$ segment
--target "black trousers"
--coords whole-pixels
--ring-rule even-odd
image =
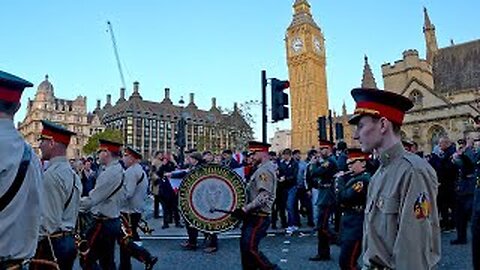
[[[361,239],[357,239],[359,240],[342,240],[341,247],[341,249],[339,259],[339,265],[341,270],[356,270],[361,268],[357,265],[357,261],[362,251]]]
[[[124,226],[130,226],[132,235],[130,236],[123,234],[121,239],[119,239],[120,253],[120,270],[132,270],[131,257],[133,257],[137,260],[144,263],[152,259],[152,256],[149,251],[134,242],[140,240],[137,229],[138,229],[138,224],[141,218],[141,213],[132,213],[130,214],[126,213],[122,213],[122,215],[125,219],[123,220],[129,221],[129,225],[124,223]]]
[[[480,270],[480,244],[479,246],[480,240],[480,211],[474,211],[472,218],[472,225],[471,229],[472,237],[472,253],[473,265],[475,270]]]
[[[97,263],[99,261],[102,270],[116,270],[116,267],[114,257],[114,249],[116,240],[122,237],[120,219],[118,218],[114,218],[112,219],[96,219],[95,224],[87,233],[87,240],[90,245],[90,251],[82,258],[81,263],[82,269],[87,270],[99,269]]]
[[[287,220],[286,211],[288,195],[288,189],[281,188],[277,188],[276,193],[276,198],[273,205],[272,210],[272,215],[271,220],[272,226],[276,227],[276,223],[279,216],[280,217],[282,229],[287,227]]]
[[[440,185],[437,198],[437,203],[441,220],[440,224],[442,229],[453,229],[455,225],[455,187],[450,185],[446,185],[444,186]]]
[[[455,224],[457,232],[457,240],[463,241],[467,241],[467,230],[468,220],[471,218],[472,214],[473,195],[460,195],[456,197],[455,214]]]
[[[329,222],[329,218],[334,208],[333,206],[326,205],[318,206],[319,210],[319,214],[317,222],[317,231],[318,229],[317,236],[318,240],[317,249],[317,255],[322,256],[330,256],[330,247],[329,240],[330,242]]]
[[[199,231],[196,228],[192,227],[187,223],[186,224],[186,228],[188,236],[188,242],[192,245],[196,246],[198,242],[198,235]],[[213,233],[211,234],[206,233],[204,234],[206,243],[206,247],[218,247],[218,235]]]
[[[267,234],[267,230],[270,224],[270,217],[262,217],[258,216],[248,215],[244,221],[241,230],[240,247],[241,255],[242,269],[246,270],[259,269],[277,269],[277,266],[269,261],[269,260],[258,248],[260,242]]]
[[[53,256],[55,256],[60,270],[69,270],[73,269],[73,265],[77,255],[74,236],[72,234],[59,237],[55,237],[51,238],[51,242],[54,254],[52,254],[52,250],[49,242],[46,238],[39,241],[34,259],[38,259],[54,262]],[[36,270],[40,270],[44,269],[46,270],[53,269],[51,266],[42,264],[32,263],[29,269]]]

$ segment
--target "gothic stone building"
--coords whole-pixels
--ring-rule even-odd
[[[120,89],[120,96],[115,105],[111,105],[111,96],[107,95],[107,103],[101,110],[97,107],[96,112],[101,116],[103,124],[108,128],[120,130],[123,135],[124,143],[140,150],[147,159],[157,150],[165,152],[176,152],[175,139],[178,122],[183,116],[187,123],[185,136],[186,149],[191,149],[220,151],[229,148],[242,148],[252,135],[252,129],[243,118],[236,105],[231,113],[222,113],[216,105],[216,99],[212,97],[212,107],[208,110],[200,110],[194,102],[194,94],[190,93],[190,101],[186,106],[174,105],[170,98],[170,89],[166,88],[163,100],[158,102],[143,100],[139,90],[139,83],[135,82],[133,86],[133,94],[125,100],[125,89]]]
[[[416,50],[406,50],[403,54],[403,59],[396,61],[393,65],[389,63],[381,65],[385,88],[410,98],[414,104],[414,108],[407,113],[401,135],[417,142],[423,151],[430,152],[437,143],[440,136],[446,135],[455,140],[469,136],[478,137],[478,133],[474,129],[474,118],[480,114],[480,40],[471,41],[461,44],[452,44],[448,47],[438,48],[434,26],[430,20],[426,9],[424,9],[424,25],[423,30],[426,42],[426,59],[421,59]]]
[[[98,116],[87,112],[86,103],[86,97],[79,96],[74,100],[69,100],[56,98],[54,94],[54,88],[48,79],[47,74],[44,81],[38,86],[37,91],[33,100],[29,100],[27,104],[27,112],[24,120],[18,124],[18,129],[28,143],[31,144],[36,153],[40,154],[38,138],[41,132],[42,128],[41,120],[49,120],[61,125],[78,134],[72,137],[70,144],[67,150],[67,158],[79,158],[83,156],[82,148],[87,142],[89,137],[94,134],[104,130],[104,126],[102,125]]]

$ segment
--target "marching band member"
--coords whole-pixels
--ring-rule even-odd
[[[275,193],[277,182],[275,169],[269,158],[268,152],[269,144],[253,141],[249,143],[249,150],[255,152],[254,157],[255,161],[259,164],[258,169],[256,170],[246,188],[247,196],[247,203],[244,207],[236,209],[232,214],[232,216],[243,221],[241,232],[240,246],[241,256],[242,268],[246,270],[255,269],[279,269],[277,265],[273,264],[258,248],[260,241],[266,236],[268,227],[270,226],[270,216],[272,209],[272,205],[275,199]]]
[[[102,269],[116,269],[114,258],[114,251],[115,241],[121,237],[120,209],[121,203],[124,198],[124,193],[122,190],[124,182],[124,169],[119,161],[120,157],[122,144],[101,139],[100,138],[99,157],[100,164],[105,166],[105,170],[101,172],[97,179],[96,186],[90,192],[88,197],[81,197],[80,210],[85,212],[90,210],[95,218],[94,226],[87,233],[87,239],[90,249],[82,259],[81,263],[83,268],[88,270],[97,268],[97,259]]]
[[[30,82],[0,70],[0,173],[0,269],[14,268],[19,269],[27,269],[26,262],[33,257],[36,249],[40,223],[40,203],[42,196],[42,165],[30,146],[26,144],[22,136],[15,127],[13,120],[15,114],[20,107],[20,99],[24,88],[34,86]]]
[[[357,261],[361,253],[361,245],[363,234],[363,226],[365,205],[370,175],[366,170],[366,161],[368,157],[368,153],[364,153],[358,148],[350,148],[348,151],[348,158],[346,163],[349,169],[346,173],[342,172],[338,173],[336,190],[337,198],[337,203],[341,208],[343,215],[341,221],[341,249],[339,259],[339,265],[342,270],[353,270],[360,269],[357,263]]]
[[[40,237],[35,257],[35,259],[56,262],[61,270],[68,269],[72,269],[77,254],[76,251],[74,232],[79,210],[80,198],[82,191],[82,184],[79,177],[72,168],[66,157],[66,151],[72,136],[77,134],[49,121],[42,121],[43,127],[40,138],[40,147],[42,154],[42,160],[49,160],[49,165],[44,174],[43,189],[47,196],[43,196],[41,213],[42,221],[40,231]],[[34,269],[41,269],[44,267],[34,267]]]
[[[138,226],[143,210],[148,187],[148,180],[145,172],[139,163],[143,155],[131,147],[127,146],[123,158],[123,162],[126,168],[125,175],[125,181],[124,185],[125,189],[125,203],[121,210],[122,221],[127,229],[129,235],[124,235],[120,241],[120,269],[124,270],[128,270],[132,269],[130,257],[132,256],[145,264],[145,270],[151,270],[159,258],[153,256],[144,248],[136,244],[134,241],[139,241],[140,239],[137,232]]]

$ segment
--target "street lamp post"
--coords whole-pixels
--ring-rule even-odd
[[[180,166],[183,167],[184,163],[184,153],[186,144],[185,135],[186,122],[185,115],[185,111],[183,98],[182,96],[179,102],[182,108],[181,115],[181,116],[177,124],[177,135],[175,141],[175,145],[179,148],[179,152],[178,157]]]

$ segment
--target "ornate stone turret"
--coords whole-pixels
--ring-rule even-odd
[[[370,88],[377,89],[377,87],[373,73],[368,62],[368,57],[365,55],[364,59],[365,61],[364,65],[362,81],[361,86],[363,88]]]
[[[310,5],[307,0],[295,0],[293,7],[294,9],[294,16],[289,28],[298,25],[307,23],[317,28],[319,28],[318,26],[313,19],[310,9]]]
[[[426,59],[428,63],[433,64],[433,59],[438,50],[438,48],[436,36],[435,31],[435,27],[431,22],[426,8],[424,6],[424,21],[423,32],[425,37],[426,45]]]
[[[54,97],[54,89],[53,85],[49,82],[49,78],[48,74],[46,75],[45,76],[45,80],[41,82],[37,88],[36,97],[35,99],[38,101],[53,101]]]

